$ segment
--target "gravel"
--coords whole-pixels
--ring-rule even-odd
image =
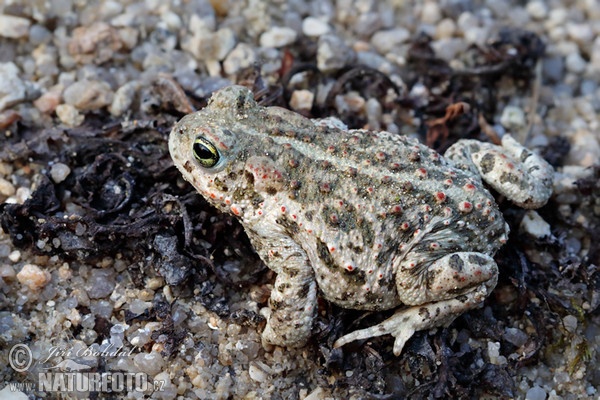
[[[530,261],[523,272],[512,262],[511,278],[526,275],[528,280],[501,283],[489,300],[500,308],[485,308],[477,317],[496,319],[475,338],[454,323],[444,336],[418,335],[400,359],[388,357],[390,341],[370,341],[339,354],[320,335],[327,336],[339,320],[325,304],[315,327],[316,340],[303,349],[262,349],[260,315],[270,283],[228,284],[211,272],[207,278],[189,285],[168,285],[156,270],[129,264],[130,253],[93,261],[55,256],[64,238],[52,237],[36,242],[33,249],[20,248],[0,230],[0,383],[29,380],[8,366],[8,350],[15,344],[28,343],[37,362],[30,371],[30,376],[69,357],[56,357],[48,364],[42,363],[49,348],[102,350],[119,345],[133,354],[123,357],[87,358],[96,371],[143,372],[164,385],[161,391],[145,393],[155,399],[211,399],[266,398],[317,399],[431,395],[437,382],[426,382],[431,370],[452,368],[443,356],[428,364],[421,360],[434,360],[433,354],[445,354],[448,343],[478,357],[463,364],[468,387],[496,387],[486,398],[509,397],[485,378],[495,371],[511,371],[508,381],[514,386],[514,397],[534,400],[596,398],[600,395],[600,322],[597,309],[598,260],[590,263],[595,242],[590,233],[600,217],[598,200],[582,200],[581,187],[591,180],[600,158],[600,1],[489,1],[409,2],[361,0],[279,2],[266,0],[161,2],[157,0],[31,2],[15,0],[0,4],[0,124],[3,141],[22,139],[22,146],[31,149],[32,157],[23,161],[3,152],[0,161],[0,203],[21,204],[32,195],[38,175],[47,173],[63,191],[64,223],[84,210],[70,200],[70,181],[77,171],[57,154],[52,154],[39,138],[53,132],[50,142],[59,144],[67,128],[85,137],[87,129],[130,126],[134,135],[140,119],[199,108],[211,92],[232,82],[244,82],[255,65],[259,65],[263,79],[252,82],[257,89],[278,83],[290,53],[299,58],[311,56],[319,74],[331,76],[357,62],[381,70],[418,105],[427,99],[429,83],[405,80],[410,47],[420,33],[429,33],[434,54],[459,71],[469,67],[471,46],[485,46],[503,26],[530,30],[545,40],[547,50],[541,61],[539,89],[502,82],[498,87],[500,101],[494,114],[485,116],[493,127],[531,138],[530,144],[543,146],[562,136],[569,143],[555,177],[555,193],[549,208],[521,215],[523,231],[532,238],[523,251]],[[332,103],[341,112],[364,116],[369,127],[399,132],[413,129],[418,115],[390,113],[387,102],[352,91],[335,96]],[[325,96],[327,84],[315,91],[301,85],[288,96],[291,107],[307,115]],[[544,280],[544,274],[562,277],[557,287],[548,287],[545,296],[529,290],[525,305],[515,305],[515,297]],[[567,249],[558,257],[552,250],[562,245]],[[140,398],[140,392],[123,394],[123,398]],[[585,275],[575,274],[587,262]],[[592,300],[581,296],[595,290]],[[521,358],[535,350],[533,359]],[[547,320],[538,321],[542,309]],[[457,398],[461,393],[442,393]]]

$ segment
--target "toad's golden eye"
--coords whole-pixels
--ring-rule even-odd
[[[214,145],[203,137],[198,136],[195,140],[193,146],[193,154],[196,159],[203,167],[210,168],[216,165],[220,158],[219,152]]]

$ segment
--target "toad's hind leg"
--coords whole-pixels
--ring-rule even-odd
[[[393,352],[396,356],[400,354],[406,342],[416,331],[449,325],[460,314],[481,304],[495,286],[497,281],[497,266],[493,258],[481,253],[461,252],[448,255],[437,260],[426,268],[400,266],[396,278],[400,298],[402,302],[413,307],[397,311],[393,316],[377,325],[347,334],[336,341],[334,347],[339,347],[351,341],[389,334],[395,337]]]

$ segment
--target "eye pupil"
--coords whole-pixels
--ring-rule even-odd
[[[207,168],[213,167],[218,162],[220,157],[218,152],[215,146],[203,137],[197,137],[193,145],[193,154],[197,161],[203,166]]]

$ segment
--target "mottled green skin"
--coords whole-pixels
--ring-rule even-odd
[[[258,107],[249,91],[239,86],[232,86],[217,92],[204,110],[185,116],[172,130],[169,146],[174,162],[188,181],[217,208],[238,217],[264,262],[282,277],[276,282],[270,305],[273,311],[279,311],[282,326],[297,314],[286,314],[285,307],[295,308],[293,302],[313,302],[315,280],[321,296],[345,308],[372,310],[390,309],[403,304],[421,304],[456,296],[467,287],[481,285],[482,279],[461,275],[462,263],[473,263],[477,274],[494,286],[497,272],[491,257],[506,240],[508,228],[492,196],[483,186],[479,177],[466,167],[459,169],[437,153],[413,140],[386,132],[339,129],[337,120],[313,121],[279,107]],[[216,146],[221,156],[218,164],[211,168],[202,168],[194,158],[192,151],[194,141],[200,135]],[[271,332],[268,342],[297,346],[307,338],[280,328],[283,339],[273,339]],[[288,329],[299,329],[299,325],[311,322],[317,304],[313,304],[298,312],[303,319]],[[429,267],[444,256],[449,256],[435,268]],[[462,256],[450,257],[459,252]]]

